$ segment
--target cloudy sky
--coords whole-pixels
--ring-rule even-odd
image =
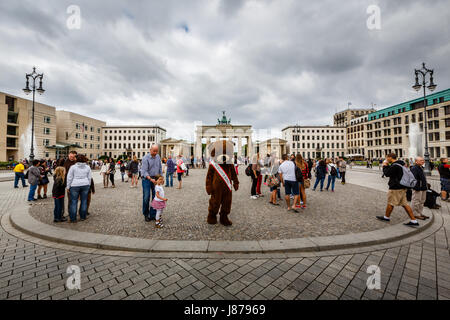
[[[373,103],[380,109],[419,96],[411,87],[414,81],[413,70],[424,62],[435,71],[435,80],[440,91],[450,87],[450,13],[448,0],[398,1],[355,0],[337,1],[264,0],[250,1],[233,0],[145,1],[70,1],[60,0],[50,1],[0,0],[0,90],[22,97],[26,71],[30,72],[34,64],[45,76],[45,95],[39,98],[41,102],[104,120],[111,124],[157,124],[166,128],[170,137],[192,139],[194,123],[214,124],[224,109],[235,124],[250,124],[263,137],[268,134],[279,137],[282,127],[295,124],[306,125],[332,124],[332,114],[347,107],[349,101],[353,107],[366,107]],[[367,8],[371,5],[379,5],[381,16],[381,30],[369,30]],[[67,11],[69,5],[78,5],[81,11],[81,29],[68,29],[66,20],[75,21]]]

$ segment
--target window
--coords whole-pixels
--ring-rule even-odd
[[[43,139],[43,145],[45,146],[49,146],[50,144],[50,140],[48,139]]]
[[[50,135],[50,128],[44,128],[44,134],[46,135]]]
[[[44,123],[50,124],[51,122],[51,118],[47,116],[44,116]]]
[[[445,125],[446,127],[450,127],[450,118],[446,118],[448,119],[445,119]]]

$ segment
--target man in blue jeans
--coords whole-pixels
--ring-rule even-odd
[[[39,160],[33,160],[32,165],[28,171],[28,180],[30,187],[29,193],[28,196],[28,201],[35,201],[38,200],[34,198],[35,192],[38,186],[39,181],[40,177],[40,171],[38,167],[37,167],[39,164]]]
[[[148,222],[156,219],[156,210],[150,206],[150,202],[154,200],[155,194],[155,186],[156,182],[155,175],[162,175],[162,169],[161,160],[159,154],[159,148],[156,144],[151,147],[149,154],[145,155],[142,161],[142,166],[141,170],[143,193],[143,205],[142,209],[145,220]],[[150,200],[150,190],[152,195]]]
[[[173,176],[175,169],[175,165],[172,159],[172,157],[173,156],[169,155],[166,165],[167,165],[166,174],[166,187],[173,187]],[[169,177],[170,179],[170,186],[169,183]]]

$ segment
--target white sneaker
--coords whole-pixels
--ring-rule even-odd
[[[251,196],[250,198],[254,200],[258,199],[258,197],[256,196]]]
[[[303,201],[300,201],[300,204],[303,205]]]

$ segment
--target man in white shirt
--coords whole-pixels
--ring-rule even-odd
[[[278,170],[282,183],[285,188],[285,199],[288,207],[288,211],[292,210],[294,212],[298,213],[298,211],[290,206],[290,195],[293,194],[294,196],[294,204],[296,203],[299,196],[299,183],[296,178],[295,171],[295,162],[287,160],[289,155],[285,154],[281,157],[283,161]]]

